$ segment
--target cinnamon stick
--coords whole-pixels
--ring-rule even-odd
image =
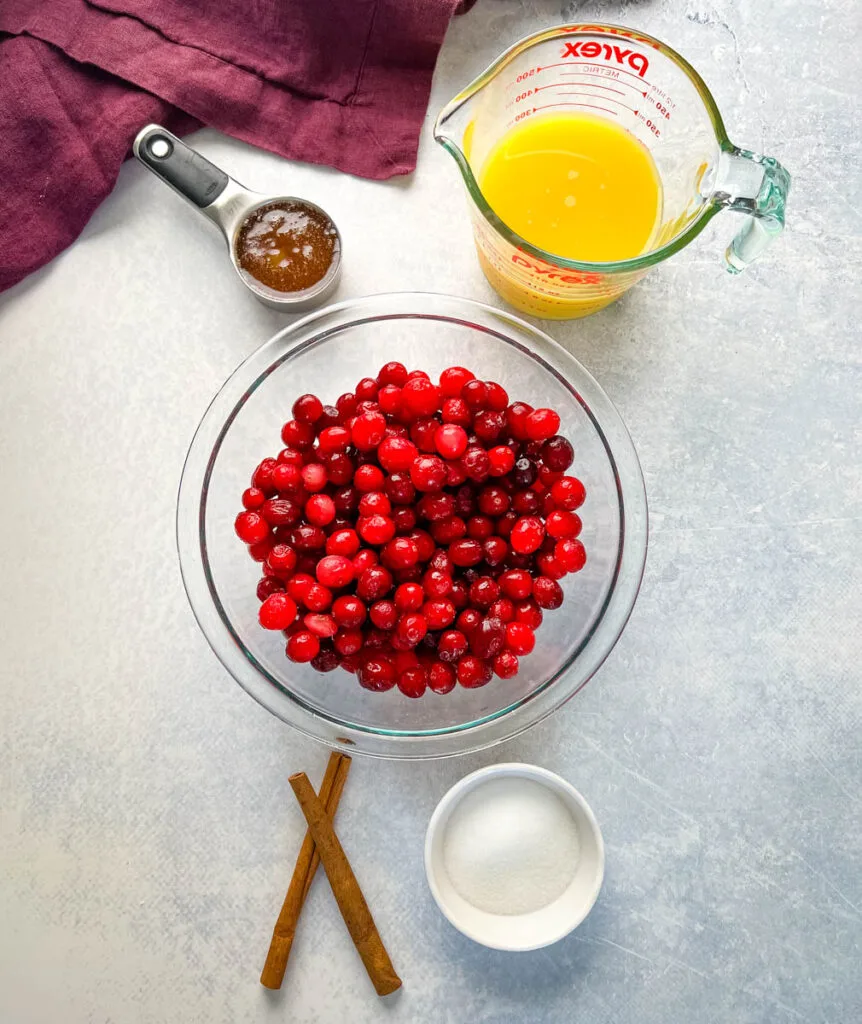
[[[307,776],[301,772],[290,776],[289,780],[305,817],[335,898],[348,930],[378,995],[387,995],[398,989],[402,984],[383,944],[365,899],[324,806],[315,793]]]
[[[299,919],[304,903],[320,861],[319,854],[310,831],[306,833],[299,852],[291,881],[275,926],[265,963],[260,978],[261,985],[271,989],[279,989],[282,983]],[[324,807],[329,818],[333,819],[345,784],[351,761],[350,757],[341,753],[332,752],[320,787],[319,800]]]

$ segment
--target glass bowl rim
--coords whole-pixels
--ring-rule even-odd
[[[473,752],[503,741],[538,723],[581,690],[602,664],[620,636],[634,605],[643,575],[647,545],[647,505],[642,473],[636,451],[621,417],[599,384],[574,356],[539,329],[507,312],[470,299],[429,292],[397,292],[366,296],[327,306],[291,323],[250,354],[228,377],[208,406],[196,430],[183,467],[177,506],[176,533],[181,575],[194,616],[218,660],[240,686],[271,713],[309,737],[356,752],[391,758],[424,759]],[[431,730],[413,731],[376,728],[348,723],[322,712],[272,678],[259,664],[233,629],[216,592],[209,567],[205,527],[208,484],[221,444],[239,411],[260,383],[297,351],[353,326],[393,319],[431,319],[480,330],[527,353],[563,384],[586,413],[603,446],[613,473],[620,509],[620,535],[615,575],[601,610],[585,638],[550,677],[529,694],[479,720]],[[573,673],[577,661],[582,671]]]

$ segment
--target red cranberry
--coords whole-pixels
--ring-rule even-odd
[[[351,441],[351,432],[341,426],[334,425],[326,428],[321,431],[318,437],[318,447],[321,452],[330,453],[344,452],[348,447]]]
[[[400,691],[406,696],[412,698],[421,698],[427,689],[427,677],[425,669],[420,666],[413,667],[405,669],[399,676],[397,680],[397,685]]]
[[[428,678],[428,688],[433,692],[439,694],[445,694],[451,692],[454,688],[456,684],[455,673],[451,666],[440,661],[435,661],[431,665],[427,672]]]
[[[439,544],[449,544],[460,539],[466,535],[466,523],[459,517],[453,515],[448,518],[432,523],[431,528],[431,533],[434,540]]]
[[[488,478],[490,470],[490,461],[487,452],[481,446],[473,445],[468,447],[461,459],[461,463],[468,476],[476,482],[481,482]]]
[[[438,657],[445,662],[454,663],[466,653],[468,648],[468,641],[464,633],[457,629],[447,629],[439,637],[437,648]]]
[[[486,381],[486,404],[488,409],[495,411],[501,412],[505,411],[509,403],[509,396],[503,387],[496,382]]]
[[[500,593],[500,589],[497,583],[489,577],[483,576],[478,579],[471,584],[469,590],[469,598],[475,607],[482,609],[487,609],[496,601]]]
[[[318,581],[325,586],[337,589],[348,585],[354,579],[354,568],[350,558],[340,555],[326,555],[317,563],[316,574]]]
[[[457,629],[469,636],[480,624],[484,620],[481,612],[474,608],[466,607],[459,615],[456,624]]]
[[[298,572],[287,582],[287,592],[294,601],[304,603],[307,592],[310,587],[317,583],[314,577],[303,572]]]
[[[382,491],[372,491],[364,494],[359,502],[358,510],[361,517],[368,517],[376,515],[388,516],[391,511],[391,502],[388,496]]]
[[[396,590],[395,595],[395,604],[400,612],[417,611],[421,608],[425,598],[425,593],[423,587],[417,583],[414,582],[402,583]]]
[[[283,630],[292,624],[296,617],[297,611],[296,603],[285,593],[272,593],[261,605],[259,611],[259,622],[265,628],[271,630]]]
[[[415,497],[415,489],[408,472],[399,471],[391,474],[385,481],[384,490],[394,504],[401,505],[411,504]]]
[[[541,575],[549,577],[554,580],[558,580],[565,576],[567,572],[566,568],[556,559],[553,553],[542,551],[536,557],[536,565]]]
[[[430,630],[439,630],[444,629],[452,624],[455,618],[456,612],[454,605],[450,601],[443,599],[434,599],[426,602],[422,607],[422,613]]]
[[[385,596],[392,588],[392,577],[388,570],[381,566],[371,566],[363,571],[357,580],[356,591],[358,597],[365,601],[373,601]]]
[[[511,622],[515,616],[515,608],[514,603],[508,598],[502,597],[492,603],[488,610],[488,616],[499,619],[505,624]]]
[[[528,571],[517,569],[511,569],[504,572],[499,579],[499,584],[503,594],[513,600],[521,601],[529,597],[532,592],[532,580]]]
[[[534,482],[536,478],[536,471],[535,464],[524,455],[516,460],[512,476],[512,480],[516,487],[523,490],[530,487]]]
[[[506,625],[506,647],[517,655],[522,656],[531,653],[535,645],[535,635],[533,629],[524,622],[512,621]]]
[[[392,385],[387,385],[382,387],[378,393],[377,400],[381,412],[388,416],[392,416],[396,415],[400,412],[402,399],[402,392],[400,387]]]
[[[440,374],[440,388],[441,392],[444,397],[459,397],[464,385],[470,380],[474,379],[474,374],[466,368],[458,366],[454,366],[446,369]]]
[[[433,538],[427,531],[419,529],[415,529],[407,536],[417,544],[418,550],[418,561],[422,563],[427,563],[434,553],[436,548]]]
[[[408,373],[406,367],[401,363],[396,361],[386,362],[380,370],[377,377],[378,384],[383,385],[391,385],[402,386],[408,378]]]
[[[533,597],[537,605],[543,609],[556,609],[563,603],[563,592],[558,582],[546,576],[539,576],[533,582]]]
[[[374,515],[369,517],[360,517],[357,523],[357,530],[361,537],[369,544],[377,546],[383,545],[393,538],[395,534],[395,525],[391,518],[381,515]]]
[[[262,506],[266,498],[265,493],[260,488],[254,487],[249,487],[243,492],[241,500],[245,510],[257,510]]]
[[[530,554],[539,548],[545,535],[545,527],[541,520],[534,516],[526,516],[518,519],[512,528],[509,540],[511,546],[514,551],[521,554]]]
[[[545,440],[556,434],[560,425],[560,416],[554,411],[547,408],[539,408],[530,413],[526,418],[525,427],[527,437],[531,440]]]
[[[399,506],[392,512],[391,516],[396,528],[396,533],[401,535],[409,533],[415,528],[417,521],[416,515],[412,509],[406,506]]]
[[[474,488],[468,484],[459,488],[455,496],[455,511],[458,516],[466,517],[474,513],[476,506]]]
[[[481,658],[492,658],[503,649],[506,637],[506,628],[500,620],[488,617],[483,619],[475,629],[469,634],[471,652]]]
[[[350,486],[346,486],[335,491],[332,496],[337,512],[341,515],[348,515],[355,512],[358,507],[359,497],[359,493],[355,487]]]
[[[467,523],[467,536],[476,540],[483,541],[491,537],[494,531],[494,523],[492,519],[485,515],[477,515],[471,516]]]
[[[511,651],[505,650],[495,657],[493,664],[494,673],[501,679],[508,679],[514,677],[517,673],[519,669],[519,664],[517,656]]]
[[[513,438],[523,441],[528,438],[526,423],[528,417],[533,411],[532,406],[522,402],[515,402],[509,406],[506,412],[508,429]]]
[[[490,410],[486,410],[477,415],[473,424],[473,429],[476,436],[483,444],[492,445],[500,438],[506,428],[506,418],[503,413]]]
[[[483,555],[488,566],[493,568],[502,564],[509,552],[509,546],[505,540],[498,536],[491,536],[483,541]]]
[[[515,464],[515,454],[509,446],[503,445],[492,447],[488,452],[489,466],[489,475],[493,477],[498,477],[503,476],[511,472]]]
[[[527,600],[516,604],[515,613],[515,620],[521,622],[525,623],[535,630],[541,625],[543,618],[542,612],[534,600]]]
[[[362,548],[352,559],[356,579],[368,568],[377,565],[379,558],[377,552],[369,548]]]
[[[438,491],[444,486],[446,479],[446,466],[438,456],[418,456],[413,462],[410,468],[410,478],[416,489],[425,492]]]
[[[378,392],[378,383],[374,378],[366,377],[359,381],[355,388],[355,394],[360,401],[365,400],[373,400],[376,396]]]
[[[370,450],[376,448],[383,440],[386,428],[386,419],[380,412],[368,412],[357,416],[353,423],[351,430],[352,442],[357,449]]]
[[[332,498],[323,494],[315,494],[306,501],[305,510],[305,515],[308,522],[315,526],[326,526],[336,518],[336,507]]]
[[[486,406],[488,394],[488,390],[485,383],[476,379],[474,379],[465,383],[462,388],[460,396],[470,409],[477,411],[484,409]]]
[[[417,505],[417,512],[426,519],[432,522],[445,519],[453,514],[455,506],[453,495],[443,492],[424,494]]]
[[[415,444],[419,451],[427,454],[436,452],[435,436],[441,422],[434,418],[422,418],[413,422],[410,428],[410,438]]]
[[[301,467],[292,463],[278,463],[272,471],[271,478],[274,488],[281,493],[291,494],[302,488],[303,484]]]
[[[292,526],[300,521],[302,514],[301,507],[289,499],[279,498],[268,498],[264,503],[261,509],[261,514],[268,523],[274,526]]]
[[[415,377],[406,381],[402,389],[402,398],[405,409],[412,419],[431,416],[439,407],[441,396],[440,389],[425,377]]]
[[[298,550],[304,552],[316,550],[325,547],[326,536],[320,527],[313,525],[300,525],[294,529],[294,541],[293,546]]]
[[[305,394],[296,399],[292,407],[292,415],[294,419],[306,424],[313,424],[321,415],[323,411],[323,404],[320,399],[312,394]]]
[[[365,620],[367,612],[364,603],[356,597],[351,595],[344,595],[339,597],[333,602],[331,614],[339,625],[348,629],[352,629],[361,625]]]
[[[385,480],[385,476],[382,470],[378,466],[370,465],[362,465],[357,468],[354,474],[353,481],[354,486],[359,492],[366,493],[374,491],[379,491],[383,488]]]
[[[409,470],[418,455],[418,450],[415,444],[408,438],[399,436],[391,436],[385,438],[380,444],[377,450],[377,455],[381,465],[387,472],[392,473]]]
[[[297,557],[296,553],[289,545],[283,544],[277,544],[272,547],[267,556],[267,564],[277,575],[289,575],[295,569],[297,562]]]
[[[280,452],[277,460],[277,464],[292,465],[300,469],[304,463],[304,457],[302,452],[297,449],[287,447]]]
[[[285,585],[283,581],[273,576],[264,576],[258,582],[256,591],[258,600],[262,602],[273,594],[284,591]]]
[[[492,485],[482,488],[478,496],[478,508],[484,515],[498,517],[505,513],[509,509],[510,501],[508,493],[501,487]]]
[[[368,612],[371,622],[379,629],[390,631],[394,628],[398,620],[398,611],[393,601],[383,599],[372,604]]]
[[[554,482],[551,488],[551,495],[555,503],[559,508],[569,511],[574,511],[582,505],[587,495],[583,483],[575,477],[565,476]]]
[[[313,613],[308,613],[303,618],[303,624],[307,630],[322,639],[328,639],[335,635],[337,631],[337,624],[332,616],[327,614]]]
[[[441,410],[441,417],[444,424],[455,424],[464,427],[468,427],[472,425],[472,414],[470,408],[462,398],[458,397],[444,399]]]
[[[338,411],[341,424],[348,418],[355,415],[358,402],[358,398],[351,391],[340,396],[336,402],[336,407]]]
[[[312,668],[319,672],[324,673],[332,671],[339,666],[341,659],[337,651],[332,647],[322,645],[320,650],[310,663]]]
[[[352,482],[355,469],[352,459],[343,451],[321,456],[321,460],[325,467],[328,479],[331,483],[341,487]]]
[[[351,528],[338,529],[327,538],[325,548],[327,555],[342,555],[352,559],[359,552],[360,541],[356,531]]]
[[[303,601],[308,610],[314,612],[322,612],[327,610],[331,606],[332,600],[332,594],[328,587],[315,581],[305,589]]]
[[[450,575],[439,570],[429,569],[422,578],[423,589],[430,599],[437,599],[446,597],[450,592],[452,588],[452,580]]]
[[[394,666],[390,658],[385,654],[373,652],[369,652],[361,659],[357,672],[358,680],[363,687],[373,691],[380,692],[391,689],[396,683],[396,674]]]
[[[401,616],[395,629],[395,642],[402,644],[405,649],[414,647],[421,642],[427,631],[427,624],[424,616],[418,613],[408,613]]]
[[[486,661],[472,654],[466,654],[458,661],[456,670],[458,682],[465,688],[476,688],[486,685],[492,679],[492,672],[491,665]]]
[[[454,541],[448,547],[449,556],[455,566],[466,567],[477,565],[482,559],[483,553],[481,544],[477,540],[471,539],[462,539]]]
[[[320,649],[320,642],[317,636],[307,630],[302,630],[292,635],[287,641],[286,650],[287,657],[292,661],[299,663],[310,662],[318,653]]]
[[[466,608],[469,599],[468,594],[468,585],[464,580],[458,579],[453,581],[451,590],[448,596],[458,610]]]
[[[341,629],[333,638],[333,644],[336,651],[343,656],[356,654],[360,651],[363,645],[363,636],[362,631],[357,628],[352,628],[348,629]]]
[[[269,536],[269,525],[259,513],[252,511],[244,511],[237,516],[235,522],[235,531],[240,539],[247,544],[254,544],[262,541]]]
[[[555,547],[554,556],[567,572],[573,573],[581,570],[586,562],[586,552],[583,545],[579,540],[571,538],[565,538],[558,541]]]
[[[311,425],[293,419],[285,423],[281,432],[281,437],[285,446],[303,450],[310,449],[313,445],[315,434]]]
[[[574,451],[570,442],[564,436],[556,435],[547,440],[542,447],[541,454],[542,461],[549,470],[556,472],[563,472],[571,466],[574,460]]]
[[[435,446],[440,455],[447,459],[457,459],[463,454],[467,446],[467,433],[461,426],[453,423],[446,423],[437,428],[434,437]]]

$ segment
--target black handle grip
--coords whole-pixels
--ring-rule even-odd
[[[229,182],[228,175],[159,125],[149,125],[140,132],[134,141],[133,152],[138,159],[188,200],[200,208],[208,207],[222,192]]]

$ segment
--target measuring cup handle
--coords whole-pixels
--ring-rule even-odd
[[[777,160],[732,146],[720,154],[713,202],[722,207],[747,214],[748,218],[727,249],[725,255],[728,271],[735,274],[745,270],[783,230],[785,209],[790,186],[790,175]]]
[[[210,205],[225,189],[229,181],[228,175],[161,126],[152,123],[141,130],[135,138],[132,149],[135,156],[149,169],[195,206],[202,209]]]

